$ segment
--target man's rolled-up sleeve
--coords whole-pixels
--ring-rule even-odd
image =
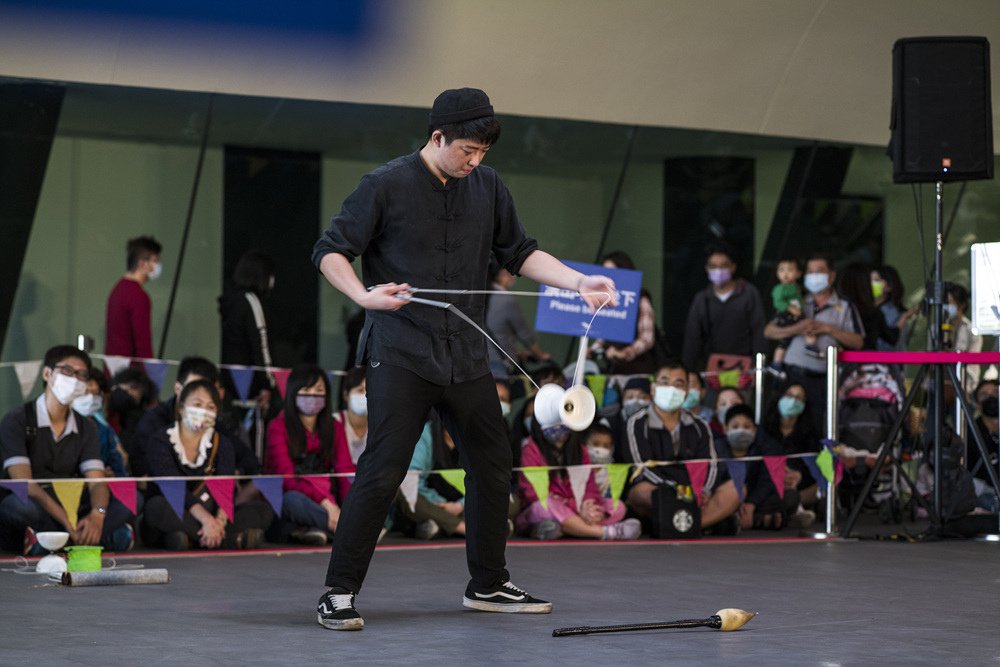
[[[322,261],[327,254],[338,253],[346,257],[350,262],[363,253],[369,242],[377,233],[377,227],[382,207],[381,196],[377,187],[377,181],[372,175],[366,175],[351,195],[344,201],[341,211],[332,218],[331,225],[321,236],[313,248],[312,261],[318,270]]]

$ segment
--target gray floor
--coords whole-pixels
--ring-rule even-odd
[[[167,567],[173,580],[167,585],[67,589],[32,576],[0,572],[0,664],[291,664],[321,661],[327,664],[685,664],[996,664],[1000,661],[1000,545],[954,541],[924,544],[868,542],[601,545],[509,546],[508,561],[516,583],[555,603],[555,612],[546,616],[497,615],[466,611],[459,605],[466,580],[463,548],[446,547],[415,550],[379,549],[358,606],[367,621],[363,632],[335,633],[318,626],[314,611],[327,561],[326,553],[139,559],[148,567]],[[755,610],[761,614],[741,631],[729,633],[706,629],[551,638],[555,627],[705,618],[724,606]]]

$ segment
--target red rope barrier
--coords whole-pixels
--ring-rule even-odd
[[[947,364],[952,365],[956,363],[987,365],[996,363],[1000,363],[1000,352],[887,352],[865,351],[846,351],[839,352],[839,362],[844,363],[870,363],[907,365],[922,364]]]

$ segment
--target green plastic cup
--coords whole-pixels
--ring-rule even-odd
[[[68,553],[67,568],[68,572],[92,572],[101,570],[101,562],[102,546],[92,546],[74,545],[66,548]]]

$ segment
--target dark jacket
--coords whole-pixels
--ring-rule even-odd
[[[213,460],[210,449],[204,463],[197,467],[189,467],[182,464],[173,446],[165,429],[154,433],[149,442],[146,454],[150,474],[155,477],[224,476],[236,474],[235,453],[232,441],[229,437],[218,433],[213,447],[218,449]],[[184,505],[186,510],[196,503],[208,503],[202,496],[200,490],[202,483],[199,479],[187,483]]]
[[[249,366],[265,366],[265,362],[260,334],[250,305],[243,290],[232,290],[224,293],[219,299],[219,311],[221,318],[221,363]],[[249,392],[249,397],[256,397],[261,390],[271,387],[265,372],[257,371],[254,376]],[[267,312],[262,300],[266,325]],[[233,390],[235,395],[235,386],[227,386],[227,390]],[[231,383],[227,373],[226,382]]]
[[[764,462],[759,460],[745,462],[746,468],[745,478],[746,494],[743,501],[760,507],[772,496],[777,497],[777,490]],[[784,454],[781,445],[767,434],[763,429],[758,428],[754,439],[746,453],[746,457],[771,456],[779,456]],[[720,456],[733,459],[731,448],[724,436],[719,443]]]
[[[703,370],[709,355],[716,353],[750,356],[767,351],[768,347],[763,331],[766,323],[760,294],[755,286],[739,278],[735,284],[734,291],[725,303],[716,297],[711,286],[697,293],[693,299],[687,317],[682,355],[683,363],[691,370]]]
[[[720,479],[720,471],[716,462],[717,457],[712,434],[706,423],[685,410],[681,414],[679,443],[675,445],[671,434],[651,405],[629,417],[626,428],[627,440],[626,461],[637,465],[650,461],[678,462],[695,459],[712,459],[703,487],[710,491]],[[638,479],[658,484],[673,482],[680,485],[690,485],[690,479],[683,463],[644,468]]]

